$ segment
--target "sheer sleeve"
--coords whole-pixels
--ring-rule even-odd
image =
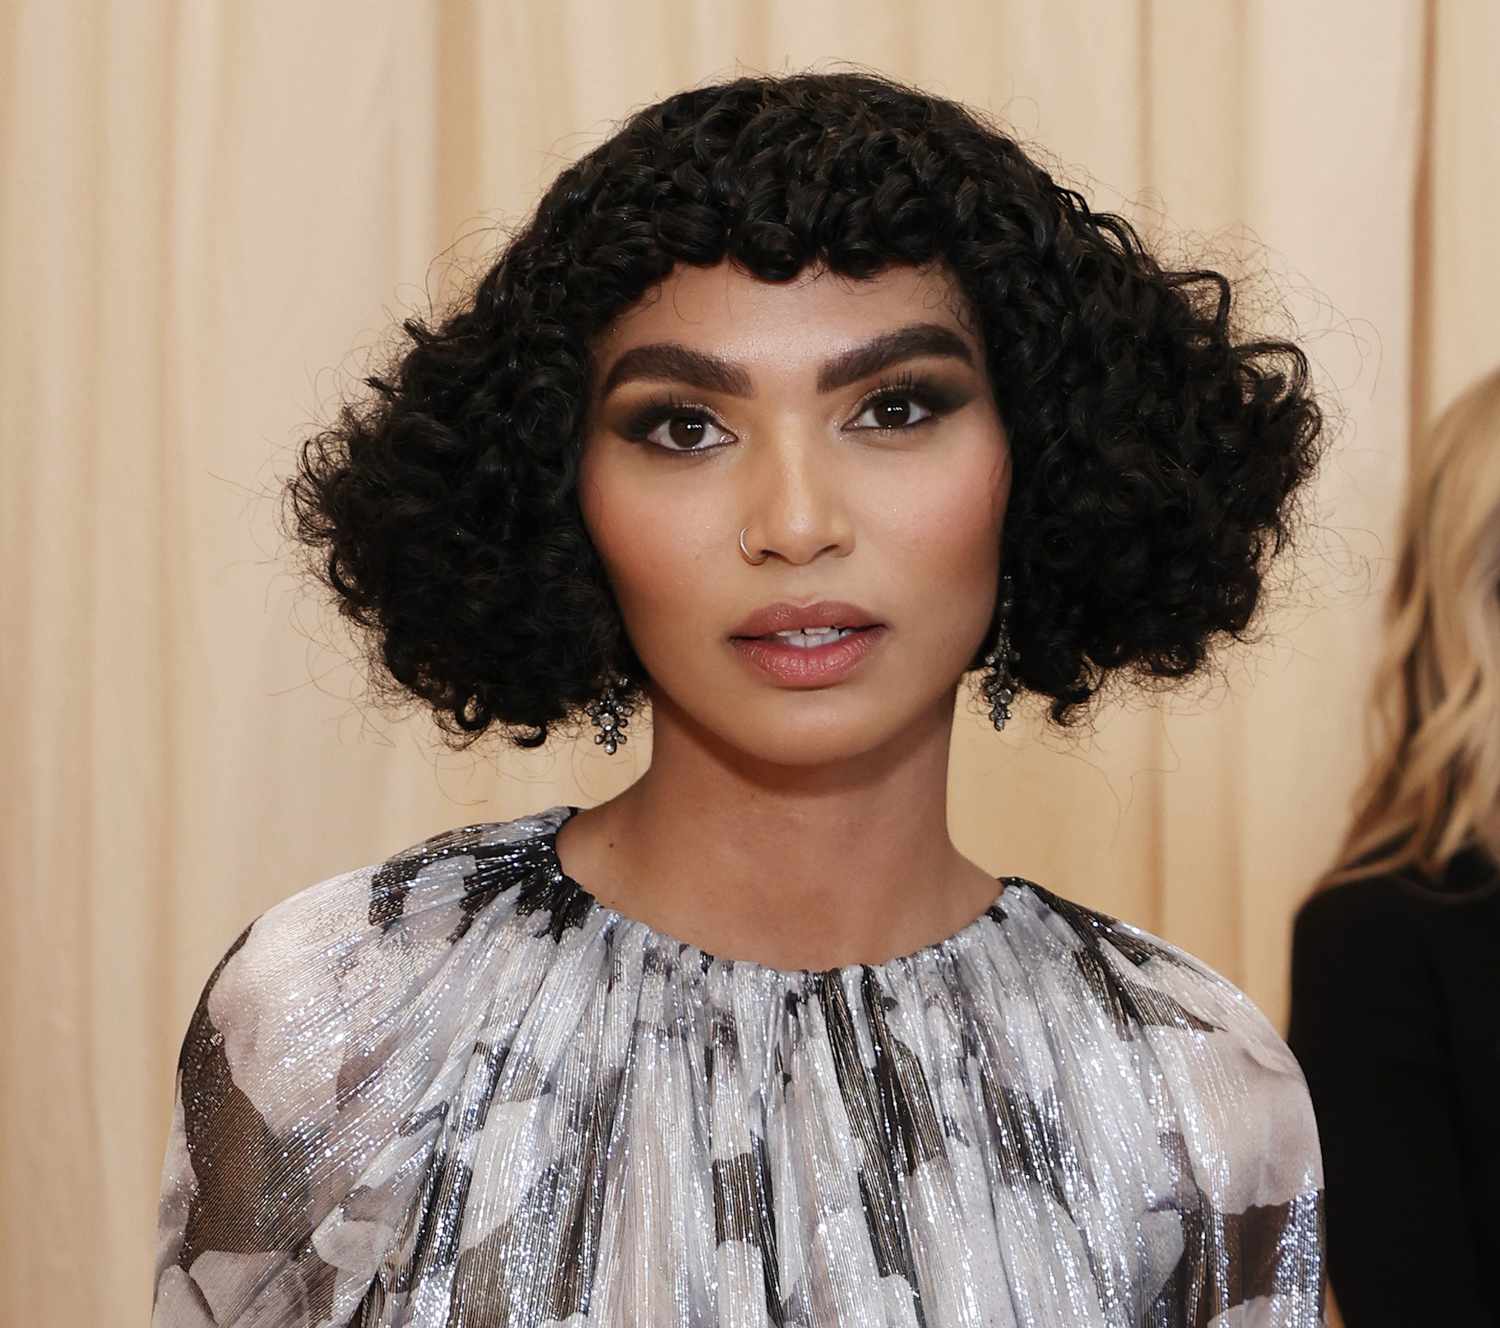
[[[399,1289],[400,1269],[381,1265],[401,1243],[445,1108],[445,1086],[434,1077],[464,1008],[440,977],[464,934],[465,904],[461,862],[450,859],[416,880],[381,877],[388,869],[365,868],[319,883],[270,910],[242,933],[209,976],[182,1043],[161,1189],[153,1328],[181,1328],[250,1323],[287,1328],[349,1324],[367,1298]]]

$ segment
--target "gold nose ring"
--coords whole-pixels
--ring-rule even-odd
[[[742,529],[739,535],[739,547],[745,560],[752,565],[759,565],[768,559],[768,553],[763,550],[758,558],[752,557],[745,543],[745,537],[748,527]]]

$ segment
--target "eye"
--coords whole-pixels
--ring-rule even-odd
[[[964,386],[946,382],[929,374],[908,371],[879,382],[855,408],[855,414],[845,427],[854,430],[900,432],[930,423],[963,407],[972,398],[972,391]]]
[[[732,436],[725,430],[703,409],[685,404],[659,403],[648,407],[632,421],[627,431],[629,437],[637,441],[648,443],[665,451],[684,453],[714,450],[732,440]]]
[[[865,403],[860,413],[848,427],[859,429],[889,430],[907,428],[933,417],[934,411],[920,401],[918,394],[910,390],[893,390],[883,392]]]

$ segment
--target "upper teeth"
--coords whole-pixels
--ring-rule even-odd
[[[774,632],[774,635],[790,644],[802,646],[814,646],[832,642],[856,629],[849,627],[828,626],[792,629]]]

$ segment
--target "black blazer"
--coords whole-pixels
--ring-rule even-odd
[[[1347,1328],[1462,1324],[1467,1328],[1500,1326],[1500,895],[1496,869],[1486,856],[1470,849],[1452,860],[1436,899],[1408,877],[1386,876],[1341,885],[1313,896],[1299,912],[1294,931],[1290,1045],[1303,1066],[1317,1116],[1325,1163],[1329,1273]]]

